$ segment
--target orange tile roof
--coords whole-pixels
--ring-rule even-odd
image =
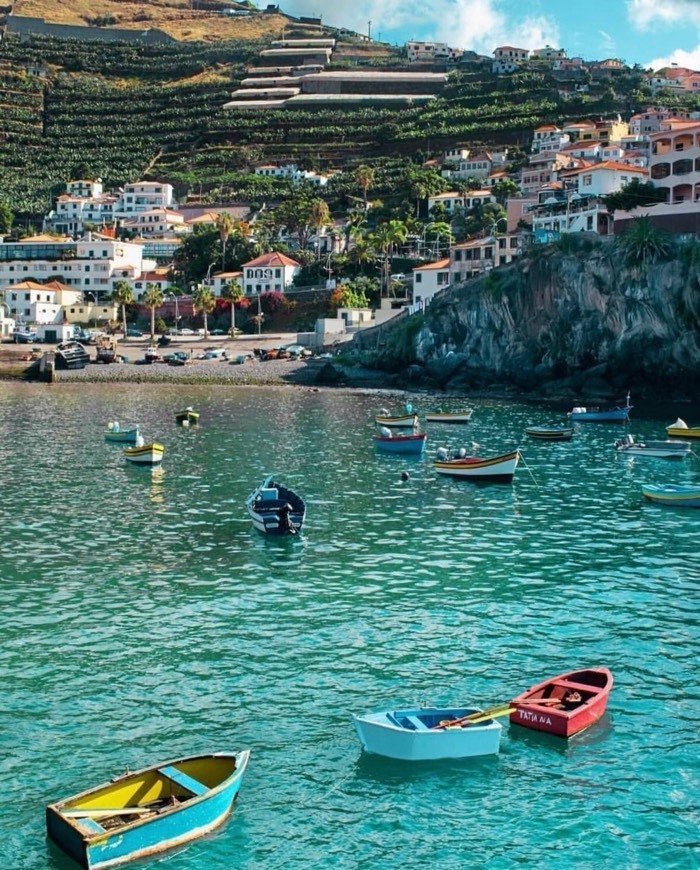
[[[271,252],[262,255],[253,260],[243,264],[244,268],[249,267],[291,266],[300,267],[298,262],[278,252]]]
[[[576,172],[585,172],[589,173],[594,171],[607,170],[619,170],[635,172],[642,174],[648,174],[649,170],[632,166],[628,164],[624,164],[614,161],[606,161],[588,166],[580,170],[576,170]]]
[[[414,272],[418,271],[437,270],[443,270],[449,267],[450,263],[450,258],[445,258],[426,265],[414,268]]]

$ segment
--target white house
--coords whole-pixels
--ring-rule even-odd
[[[243,271],[228,271],[213,274],[209,285],[213,293],[217,297],[221,297],[223,289],[236,281],[243,289]]]
[[[43,235],[27,238],[17,242],[0,242],[0,288],[5,288],[29,279],[40,282],[44,279],[55,279],[83,294],[91,294],[95,302],[99,302],[112,292],[114,281],[123,279],[132,281],[143,273],[155,269],[157,261],[144,258],[142,244],[124,242],[95,234],[89,233],[84,238],[77,240]]]
[[[646,182],[649,177],[649,170],[612,161],[607,161],[577,170],[576,171],[578,193],[582,196],[603,196],[620,190],[627,186],[635,178],[642,182]]]
[[[650,172],[651,180],[656,187],[664,188],[667,192],[667,202],[677,203],[689,200],[697,201],[700,197],[700,123],[694,122],[669,121],[664,125],[667,129],[650,136],[651,143]]]
[[[125,184],[114,207],[114,216],[120,218],[129,218],[136,214],[154,209],[169,208],[174,205],[173,189],[170,184],[159,182],[140,181]]]
[[[175,210],[164,208],[157,208],[139,213],[132,218],[123,222],[123,228],[137,233],[143,238],[170,237],[177,232],[190,232],[192,228],[188,224],[182,214]]]
[[[531,146],[531,151],[535,153],[545,151],[559,151],[561,148],[570,143],[570,136],[562,131],[557,125],[541,125],[535,129]]]
[[[291,286],[294,278],[301,270],[301,265],[296,261],[279,252],[271,252],[260,256],[251,261],[243,264],[243,289],[246,296],[253,296],[272,291],[284,292],[287,287]]]
[[[412,300],[413,304],[420,303],[427,304],[437,292],[450,285],[450,258],[444,258],[426,265],[417,267],[413,270],[413,295]]]
[[[410,63],[419,62],[432,62],[447,59],[450,55],[450,49],[447,43],[408,41],[406,45],[407,56]]]
[[[469,210],[478,205],[483,205],[489,202],[496,202],[496,199],[491,190],[472,190],[464,194],[453,191],[435,195],[428,198],[428,210],[432,210],[435,205],[439,204],[443,205],[448,213],[452,213],[459,209]]]

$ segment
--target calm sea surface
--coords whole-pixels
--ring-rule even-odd
[[[388,400],[361,394],[246,388],[0,384],[0,460],[2,565],[0,673],[1,869],[66,870],[75,866],[45,840],[44,805],[137,767],[195,752],[251,748],[253,754],[234,817],[214,836],[142,865],[181,870],[205,868],[508,867],[699,867],[698,795],[700,510],[668,510],[644,502],[639,486],[647,482],[700,482],[700,461],[620,460],[611,443],[625,431],[663,439],[669,419],[635,418],[629,427],[588,424],[572,444],[527,442],[524,425],[566,421],[564,415],[510,402],[475,401],[473,422],[463,427],[429,426],[428,458],[440,444],[478,442],[486,454],[522,445],[525,458],[512,485],[477,485],[435,477],[429,460],[374,455],[372,418]],[[570,742],[505,725],[499,757],[412,766],[361,755],[350,713],[408,704],[460,702],[490,706],[557,672],[597,664],[610,666],[616,681],[604,721]],[[301,492],[309,505],[301,540],[268,541],[253,530],[244,510],[244,499],[268,471]],[[105,444],[102,431],[109,420],[140,422],[144,434],[167,447],[159,470],[128,467],[118,446]],[[202,411],[199,429],[177,429],[173,412],[190,403]],[[410,397],[418,411],[455,407],[456,402]]]

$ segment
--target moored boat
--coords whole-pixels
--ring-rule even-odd
[[[648,458],[683,459],[689,454],[691,446],[690,442],[668,440],[664,441],[651,441],[637,442],[631,434],[627,434],[621,439],[615,441],[614,445],[619,455]]]
[[[46,809],[47,834],[66,853],[86,870],[97,870],[122,864],[179,846],[208,833],[222,824],[230,813],[239,791],[249,758],[249,750],[194,756],[161,763],[121,777],[50,805]]]
[[[104,436],[106,441],[112,443],[125,443],[136,444],[140,433],[140,427],[138,424],[122,429],[117,421],[109,423],[105,431]]]
[[[153,442],[146,444],[138,444],[138,440],[134,447],[129,447],[124,449],[124,455],[126,460],[135,464],[152,465],[160,463],[162,461],[165,449],[163,445]]]
[[[572,411],[567,413],[571,420],[575,422],[617,422],[622,423],[628,421],[630,411],[633,407],[630,403],[630,394],[628,393],[626,397],[626,404],[607,408],[583,406],[574,407]]]
[[[511,723],[567,738],[584,730],[597,722],[605,712],[613,681],[612,673],[605,667],[568,672],[544,681],[532,687],[512,700],[510,706],[515,708],[510,717]]]
[[[438,453],[438,459],[433,463],[436,473],[466,479],[508,483],[512,482],[515,471],[521,456],[518,450],[498,456],[487,458],[472,456],[449,458],[446,451],[443,447]]]
[[[426,413],[425,418],[426,422],[433,423],[438,423],[457,424],[466,423],[470,421],[473,414],[472,408],[461,412],[446,412]]]
[[[305,519],[306,507],[304,500],[293,490],[273,480],[272,476],[268,476],[259,487],[254,490],[246,501],[246,508],[255,528],[265,534],[277,536],[300,534]]]
[[[495,717],[508,715],[511,711],[507,704],[485,711],[475,707],[422,708],[384,711],[353,716],[355,727],[365,752],[400,760],[417,761],[471,757],[498,753],[502,727]]]
[[[199,421],[200,416],[199,412],[194,411],[192,407],[188,407],[183,410],[175,413],[176,422],[181,425],[196,425]]]
[[[682,438],[700,438],[700,426],[696,427],[688,427],[686,423],[679,417],[677,421],[666,429],[668,436],[673,438],[677,437]]]
[[[524,430],[528,436],[536,439],[548,441],[562,441],[571,440],[574,435],[574,427],[528,427]]]
[[[669,507],[677,507],[700,508],[700,485],[690,485],[662,484],[660,485],[647,485],[642,487],[643,495],[648,499],[654,503]]]
[[[377,425],[392,428],[415,428],[418,424],[418,416],[415,414],[405,414],[407,415],[393,416],[378,416],[374,418]]]
[[[392,436],[390,430],[384,428],[384,432],[379,435],[372,436],[377,449],[383,452],[408,455],[421,455],[424,451],[427,438],[427,434],[422,434],[400,435]]]
[[[84,368],[86,364],[90,362],[90,354],[80,342],[74,340],[70,340],[59,344],[55,348],[56,367],[66,369],[80,369]]]

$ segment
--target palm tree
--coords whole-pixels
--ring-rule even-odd
[[[198,284],[195,290],[193,297],[193,305],[194,311],[203,315],[204,329],[204,338],[208,339],[208,330],[207,317],[214,309],[216,305],[216,300],[210,288],[203,284]]]
[[[243,297],[243,292],[240,284],[237,280],[233,280],[222,288],[222,297],[231,301],[231,335],[234,340],[235,338],[235,306]]]
[[[348,258],[359,267],[362,274],[364,273],[364,267],[375,260],[376,252],[371,240],[362,236],[355,237],[354,244],[348,253]]]
[[[631,221],[630,227],[618,238],[617,243],[629,265],[648,265],[656,262],[670,259],[674,246],[672,237],[666,232],[655,228],[648,215],[644,215]]]
[[[321,227],[328,225],[331,221],[329,208],[327,203],[321,199],[314,199],[311,203],[311,218],[316,230],[316,252],[317,258],[320,258],[320,235]]]
[[[146,288],[141,300],[143,304],[150,308],[151,312],[150,329],[151,342],[155,337],[155,309],[162,306],[164,301],[164,293],[158,285],[151,283],[147,283]]]
[[[361,165],[355,170],[354,177],[356,182],[362,190],[363,194],[364,210],[367,211],[368,201],[367,194],[369,189],[372,185],[374,180],[374,172],[373,168],[367,165]]]
[[[380,225],[375,234],[371,237],[376,249],[381,253],[383,260],[382,288],[383,294],[389,295],[391,267],[393,252],[396,245],[405,243],[407,236],[407,229],[405,224],[398,220],[391,220]]]
[[[125,340],[127,331],[126,318],[126,313],[125,309],[127,305],[132,303],[134,298],[131,285],[126,281],[122,279],[115,282],[113,286],[112,297],[113,302],[119,306],[121,306],[122,320]]]
[[[229,238],[236,228],[236,222],[232,216],[227,212],[222,212],[217,215],[216,222],[216,226],[218,230],[222,245],[222,271],[225,271],[225,261],[226,245]]]

